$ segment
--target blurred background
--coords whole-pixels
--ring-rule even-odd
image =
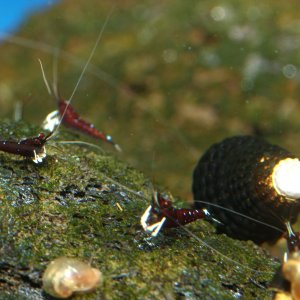
[[[114,6],[100,43],[90,65],[74,97],[72,105],[83,117],[93,123],[101,130],[112,135],[114,139],[124,150],[120,155],[110,147],[99,142],[105,149],[145,173],[161,186],[168,188],[173,194],[187,200],[192,201],[191,186],[192,172],[199,158],[211,144],[233,135],[256,134],[284,147],[299,156],[300,133],[299,70],[300,14],[295,0],[276,2],[270,0],[252,1],[229,0],[225,1],[167,0],[158,2],[147,0],[143,1],[125,0],[120,1],[78,0],[46,1],[34,8],[36,13],[29,17],[27,9],[21,27],[14,27],[13,35],[1,34],[0,55],[0,118],[12,119],[16,103],[22,103],[22,120],[39,126],[47,114],[56,108],[56,103],[48,94],[42,78],[38,58],[42,61],[49,80],[51,81],[54,56],[58,54],[58,83],[61,96],[69,98],[105,20]],[[84,137],[79,137],[85,141],[96,142]]]
[[[0,38],[3,39],[3,36],[9,35],[14,33],[28,19],[32,14],[40,12],[40,11],[48,9],[57,2],[60,0],[34,0],[30,1],[24,0],[19,0],[17,1],[6,1],[4,4],[3,2],[1,7],[0,28]]]

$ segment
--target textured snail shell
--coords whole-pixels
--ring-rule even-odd
[[[88,292],[94,289],[99,286],[102,280],[102,276],[101,272],[97,269],[93,268],[87,264],[74,258],[60,257],[50,262],[45,271],[42,278],[43,284],[43,288],[45,292],[57,298],[67,298],[71,296],[74,292]]]
[[[294,155],[279,146],[273,145],[257,137],[249,136],[234,136],[211,146],[200,159],[194,171],[193,180],[193,190],[196,208],[207,208],[214,217],[222,223],[216,225],[218,232],[225,233],[231,237],[246,240],[250,239],[258,244],[268,241],[272,242],[278,239],[286,229],[285,222],[295,223],[300,209],[300,188],[299,184],[300,170],[300,162]],[[255,222],[240,215],[245,215],[260,222]],[[222,211],[217,205],[228,209]],[[240,213],[234,215],[229,210]],[[273,226],[268,228],[263,222]]]

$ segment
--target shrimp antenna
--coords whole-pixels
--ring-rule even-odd
[[[223,206],[217,204],[204,201],[200,200],[193,200],[196,202],[202,203],[211,206],[222,209],[223,210],[227,211],[231,213],[242,217],[250,220],[256,223],[261,224],[265,226],[273,229],[282,233],[284,233],[284,231],[277,227],[270,224],[256,219],[239,212],[232,210],[234,209],[227,208]]]
[[[53,93],[51,89],[46,76],[45,73],[41,59],[38,58],[39,63],[41,68],[43,79],[46,87],[49,94],[50,95],[51,95],[52,97]]]
[[[22,119],[23,103],[21,101],[17,101],[15,104],[14,111],[14,115],[13,113],[14,119],[14,121],[17,122],[21,121]]]
[[[57,48],[54,53],[53,67],[52,72],[52,86],[54,95],[57,100],[59,98],[58,87],[58,59],[59,51]]]
[[[104,150],[99,146],[91,143],[78,140],[74,140],[70,141],[56,141],[56,143],[61,144],[68,144],[83,145],[90,146],[88,147],[94,148],[98,150],[102,153],[104,153]]]
[[[67,104],[63,112],[59,121],[58,125],[54,131],[57,131],[61,124],[65,115],[74,96],[82,79],[91,60],[94,55],[95,52],[102,37],[104,31],[106,27],[111,16],[115,6],[113,6],[110,11],[106,18],[104,23],[102,27],[92,50],[86,63],[83,68],[78,80],[70,97],[67,102]]]
[[[54,136],[55,138],[56,132],[54,131],[50,132],[45,138],[46,142],[47,141],[53,138]]]
[[[44,42],[39,42],[26,38],[14,35],[14,36],[8,35],[10,36],[6,36],[0,31],[0,38],[4,38],[6,42],[24,47],[31,49],[38,50],[42,51],[46,53],[52,54],[56,51],[59,51],[59,56],[64,59],[70,62],[75,66],[82,66],[83,61],[82,60],[66,51],[63,51],[58,48],[48,44]],[[113,87],[119,88],[124,91],[128,93],[128,89],[120,82],[115,78],[101,69],[94,65],[90,65],[88,72],[95,76],[99,79],[102,80],[108,84]]]
[[[243,268],[254,272],[257,274],[273,274],[273,272],[265,271],[261,271],[250,267],[244,264],[239,262],[216,249],[208,243],[203,240],[200,238],[190,230],[183,226],[182,225],[182,229],[186,232],[193,238],[201,244],[213,251],[217,254],[222,258],[226,260],[231,263],[235,264],[242,267]]]

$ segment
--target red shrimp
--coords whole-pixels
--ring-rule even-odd
[[[45,133],[40,133],[37,137],[27,138],[19,141],[9,140],[1,140],[0,143],[0,150],[6,152],[26,157],[26,158],[30,158],[36,163],[41,163],[46,156],[46,150],[45,145],[48,140],[49,140],[53,133],[51,132],[47,135],[43,134]]]
[[[120,146],[114,142],[111,136],[102,132],[95,128],[95,126],[82,118],[80,116],[74,109],[71,105],[71,102],[81,80],[93,56],[102,36],[105,27],[108,22],[110,16],[112,12],[112,10],[107,17],[89,57],[85,65],[77,82],[70,98],[67,100],[64,99],[59,95],[55,78],[54,77],[53,84],[53,92],[51,89],[46,78],[41,61],[39,61],[40,63],[44,81],[46,85],[48,91],[50,95],[55,96],[56,100],[57,100],[58,110],[54,111],[47,115],[47,116],[43,123],[43,128],[50,131],[57,130],[61,123],[67,127],[77,130],[94,138],[99,139],[111,144],[119,151],[121,151]]]
[[[72,99],[83,76],[94,54],[99,43],[106,25],[113,10],[113,8],[106,19],[88,59],[79,77],[69,101],[66,101],[56,95],[58,95],[56,85],[53,93],[58,100],[59,111],[55,111],[49,114],[44,122],[44,129],[51,132],[47,135],[40,133],[37,137],[27,138],[19,141],[11,140],[0,140],[0,151],[2,151],[30,158],[36,163],[41,163],[46,156],[46,150],[45,145],[56,132],[61,124],[62,123],[68,126],[79,130],[92,136],[106,141],[114,145],[117,150],[121,150],[119,146],[115,144],[110,136],[96,130],[93,125],[83,120],[74,110],[70,105]],[[40,60],[41,67],[44,80],[49,93],[53,94],[48,83]]]
[[[77,130],[94,138],[103,140],[104,141],[111,144],[119,151],[121,151],[121,149],[119,145],[114,142],[111,136],[104,133],[96,129],[94,125],[81,118],[80,116],[73,108],[69,103],[69,102],[59,97],[58,104],[58,111],[60,116],[63,116],[62,120],[62,124],[66,126],[67,127]]]
[[[145,211],[141,218],[141,224],[144,230],[150,232],[152,236],[157,236],[157,235],[162,227],[171,228],[185,225],[200,219],[211,219],[216,222],[218,222],[216,219],[212,218],[210,214],[207,209],[203,209],[183,208],[177,209],[173,207],[171,200],[163,198],[161,194],[157,192],[153,192],[152,199],[152,203]],[[156,223],[149,225],[147,223],[149,219]],[[152,215],[150,214],[152,210]]]

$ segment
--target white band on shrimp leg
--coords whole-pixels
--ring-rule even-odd
[[[150,215],[151,209],[152,211],[152,207],[150,204],[147,209],[145,211],[143,215],[141,216],[140,221],[142,226],[144,230],[145,231],[146,231],[148,227],[147,223],[146,223]]]
[[[165,222],[166,221],[166,217],[163,217],[161,221],[158,222],[148,226],[147,221],[150,215],[152,208],[152,207],[150,204],[147,209],[146,209],[144,213],[141,217],[140,221],[143,228],[145,232],[151,232],[151,236],[156,237],[158,234],[161,228]]]
[[[57,110],[54,111],[48,114],[43,122],[42,127],[45,130],[51,131],[52,132],[60,123],[59,111]]]

